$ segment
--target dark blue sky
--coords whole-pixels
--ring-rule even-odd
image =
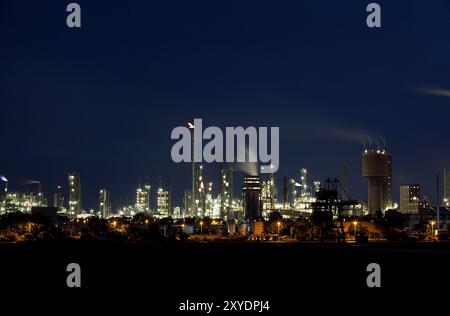
[[[82,29],[68,29],[65,24],[67,1],[38,1],[0,0],[0,132],[1,140],[0,171],[10,179],[12,187],[19,188],[20,179],[39,179],[48,193],[59,183],[65,184],[68,170],[81,170],[84,207],[95,207],[98,189],[103,186],[111,190],[115,203],[120,195],[132,195],[140,177],[151,176],[155,185],[157,174],[173,185],[175,201],[181,201],[182,189],[190,186],[189,165],[176,165],[170,161],[170,130],[196,117],[203,118],[205,125],[232,126],[280,126],[280,176],[298,176],[300,168],[307,167],[313,180],[340,175],[342,164],[348,163],[351,196],[366,199],[366,181],[361,176],[361,137],[367,134],[386,143],[393,156],[395,201],[400,183],[415,182],[422,184],[424,193],[434,197],[434,178],[444,160],[450,160],[449,134],[450,98],[423,92],[423,87],[450,88],[450,2],[442,0],[382,1],[382,29],[368,29],[365,23],[367,1],[221,1],[78,1],[82,9]],[[205,174],[215,181],[217,177],[214,167]]]

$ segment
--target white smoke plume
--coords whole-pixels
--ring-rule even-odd
[[[450,89],[446,89],[434,86],[421,86],[414,91],[425,94],[439,96],[450,97]]]

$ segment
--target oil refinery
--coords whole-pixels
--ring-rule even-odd
[[[236,190],[236,179],[239,174],[234,163],[223,163],[219,166],[217,193],[212,179],[207,179],[204,174],[204,165],[192,161],[191,188],[185,189],[181,205],[173,205],[171,185],[163,185],[160,176],[158,185],[153,188],[148,179],[144,185],[137,184],[134,199],[121,199],[119,205],[112,205],[110,189],[103,187],[98,190],[98,204],[96,209],[82,209],[81,180],[79,171],[68,172],[66,194],[63,186],[59,185],[54,192],[52,205],[48,203],[40,185],[27,187],[25,192],[9,190],[10,181],[2,174],[1,179],[2,189],[0,199],[0,214],[18,211],[30,214],[33,207],[55,206],[59,214],[74,218],[83,218],[87,216],[96,216],[107,219],[119,216],[132,216],[142,213],[158,218],[208,218],[224,220],[244,221],[267,220],[272,212],[277,212],[285,219],[310,218],[318,204],[318,198],[330,180],[313,179],[307,168],[300,168],[297,176],[278,178],[276,173],[257,175],[243,174],[241,193]],[[342,196],[354,202],[351,210],[344,210],[345,215],[361,216],[396,209],[403,213],[418,213],[420,209],[430,208],[429,198],[420,196],[420,184],[400,184],[399,204],[393,202],[392,192],[393,174],[392,157],[386,148],[364,148],[362,152],[362,176],[367,179],[367,199],[356,201],[350,198],[348,190],[347,165],[344,165],[339,183]],[[440,202],[442,207],[448,207],[449,193],[449,171],[444,163],[444,196]],[[257,165],[245,170],[258,170]]]

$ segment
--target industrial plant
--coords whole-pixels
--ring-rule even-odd
[[[444,197],[437,196],[434,204],[428,197],[421,196],[420,184],[400,184],[399,203],[394,203],[392,192],[393,180],[393,170],[392,157],[386,148],[364,148],[362,152],[361,176],[367,179],[367,200],[354,200],[348,191],[347,166],[343,167],[341,179],[330,178],[322,181],[316,178],[312,180],[307,168],[300,168],[297,176],[281,178],[278,184],[277,174],[261,175],[243,174],[241,190],[235,190],[238,173],[233,163],[221,163],[217,179],[209,179],[204,176],[203,164],[192,162],[191,188],[185,190],[182,205],[172,205],[172,191],[169,185],[164,186],[160,176],[158,186],[154,189],[147,178],[144,184],[137,183],[134,201],[128,199],[115,206],[111,204],[111,192],[105,187],[98,189],[98,209],[86,209],[82,208],[81,176],[79,171],[68,172],[66,191],[62,184],[57,187],[53,196],[53,203],[49,203],[44,195],[40,181],[29,181],[26,192],[10,191],[8,185],[10,181],[5,176],[1,177],[3,187],[0,199],[0,215],[18,212],[29,214],[45,211],[69,220],[85,220],[92,217],[112,221],[118,218],[132,218],[140,214],[159,221],[171,220],[176,221],[192,219],[201,223],[213,220],[225,225],[227,233],[242,235],[260,235],[271,228],[263,229],[263,223],[272,221],[276,216],[279,227],[283,221],[308,221],[323,228],[329,226],[336,239],[344,240],[349,233],[351,223],[366,218],[376,218],[394,212],[403,215],[402,231],[414,236],[416,228],[421,225],[433,226],[431,236],[437,238],[440,233],[447,231],[449,213],[450,181],[450,173],[444,163]],[[218,193],[213,190],[214,180],[218,181]],[[370,228],[365,233],[375,239],[380,235],[370,234]]]

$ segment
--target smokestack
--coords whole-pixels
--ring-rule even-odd
[[[290,179],[290,207],[293,209],[295,209],[296,190],[296,181],[294,179]]]
[[[436,177],[436,208],[437,224],[437,228],[439,232],[440,224],[440,203],[439,186],[439,175],[437,172]]]
[[[8,182],[7,178],[3,175],[0,175],[0,180],[5,183],[4,191],[5,193],[6,194],[8,190]]]
[[[188,215],[197,215],[196,204],[196,198],[198,193],[197,180],[198,177],[197,172],[197,165],[194,158],[194,150],[195,146],[194,141],[194,130],[195,126],[192,123],[188,122],[187,125],[191,132],[191,159],[192,177],[191,181],[192,181],[191,202],[191,214]]]
[[[448,185],[447,181],[448,183],[447,174],[447,162],[444,162],[444,179],[443,177],[444,185],[444,198],[448,197],[447,196],[446,191]]]
[[[443,177],[444,187],[443,193],[444,206],[449,206],[450,196],[450,172],[448,171],[447,162],[444,162],[444,173]]]

